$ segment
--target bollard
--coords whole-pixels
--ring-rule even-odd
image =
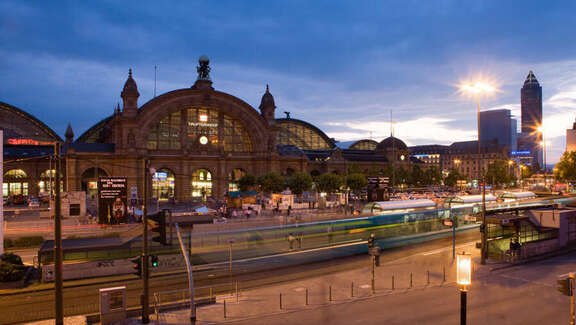
[[[427,272],[427,285],[430,285],[430,273],[428,269]]]
[[[238,285],[238,281],[235,281],[235,291],[236,301],[238,304],[239,300],[239,294]]]
[[[307,287],[306,290],[305,305],[308,306],[309,304],[309,292]]]
[[[282,302],[282,293],[280,293],[279,296],[279,305],[281,311],[283,309]]]
[[[332,299],[332,288],[333,287],[329,286],[329,300],[331,303]]]
[[[414,287],[413,286],[413,274],[414,273],[410,272],[410,288]]]
[[[224,319],[228,318],[227,317],[226,312],[226,300],[224,299],[223,303],[223,307]]]
[[[445,267],[443,264],[443,282],[446,282],[446,274]]]
[[[351,284],[350,289],[351,287],[351,297],[354,297],[354,283],[352,280]]]
[[[394,275],[392,275],[391,280],[391,286],[392,290],[395,290],[395,279]]]

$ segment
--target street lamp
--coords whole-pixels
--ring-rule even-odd
[[[466,286],[471,285],[471,254],[464,252],[457,255],[457,282],[460,286],[461,305],[460,320],[460,325],[466,325],[466,321],[467,297],[467,290]]]
[[[485,187],[484,162],[481,146],[480,110],[480,96],[493,93],[497,91],[495,87],[485,82],[478,82],[471,84],[464,84],[460,85],[460,92],[471,95],[477,100],[477,112],[478,152],[480,163],[478,170],[482,184],[482,197],[481,216],[482,220],[481,233],[482,242],[481,253],[481,264],[486,264],[487,254],[486,225]]]
[[[515,181],[516,179],[516,178],[514,174],[514,168],[513,170],[514,161],[512,160],[508,160],[509,171],[510,175],[514,178]]]

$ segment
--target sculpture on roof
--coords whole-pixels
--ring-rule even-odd
[[[211,69],[209,66],[209,59],[206,55],[202,55],[199,59],[199,66],[197,67],[198,79],[199,80],[206,80],[210,81],[211,80],[209,74]]]

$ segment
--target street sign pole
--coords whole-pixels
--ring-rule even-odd
[[[574,298],[575,280],[574,273],[569,273],[569,277],[570,295],[570,325],[575,325],[575,313]]]
[[[148,178],[149,162],[146,158],[143,161],[143,204],[142,211],[143,233],[142,269],[143,271],[143,284],[142,307],[142,324],[149,324],[149,283],[148,242],[148,221],[147,214],[148,192]]]
[[[55,321],[56,325],[64,325],[63,304],[63,278],[62,271],[63,267],[62,262],[62,238],[61,215],[60,170],[61,165],[60,156],[60,143],[56,142],[54,146],[55,166],[55,179],[54,216],[54,251],[55,263],[54,267],[55,275]]]

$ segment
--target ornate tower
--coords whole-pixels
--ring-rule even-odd
[[[129,74],[128,78],[125,83],[121,96],[123,100],[123,111],[122,115],[131,118],[137,116],[138,106],[138,100],[139,94],[136,83],[132,77],[132,71],[133,70],[129,69]]]
[[[74,132],[73,131],[70,123],[69,122],[66,130],[65,133],[65,143],[69,144],[73,143],[74,136]]]
[[[542,106],[542,88],[531,70],[527,76],[521,89],[521,130],[524,140],[525,149],[530,150],[535,163],[537,163],[539,167],[543,167],[543,157],[540,145],[542,138],[542,134],[538,133],[538,129],[542,124],[543,111]]]
[[[266,92],[263,94],[259,108],[261,112],[261,114],[269,124],[274,124],[275,120],[275,108],[276,108],[273,95],[269,92],[269,87],[267,84],[266,88]]]

